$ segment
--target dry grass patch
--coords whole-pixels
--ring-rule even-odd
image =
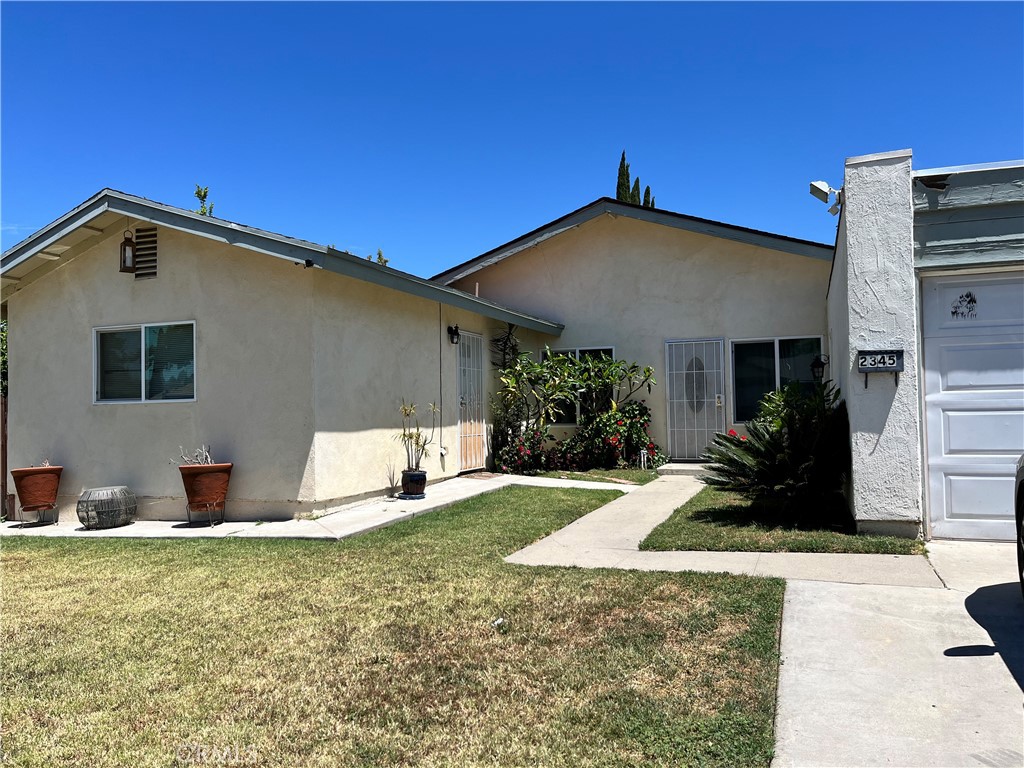
[[[441,765],[767,765],[770,760],[782,582],[729,576],[616,572],[512,566],[500,558],[614,498],[614,492],[512,487],[348,542],[6,539],[0,553],[3,581],[0,729],[5,756],[15,766],[173,765],[195,760],[195,749],[239,750],[249,765],[298,766]]]

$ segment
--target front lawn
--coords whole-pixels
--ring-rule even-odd
[[[654,529],[640,545],[640,550],[685,550],[718,551],[862,553],[895,554],[925,554],[924,542],[897,537],[860,535],[832,530],[799,528],[785,520],[781,521],[760,511],[757,506],[735,494],[706,487],[688,502],[674,512],[670,518]]]
[[[658,475],[657,470],[629,469],[593,469],[585,472],[565,471],[558,470],[541,473],[541,477],[591,481],[618,482],[628,484],[644,485],[656,479]]]
[[[512,487],[345,542],[254,540],[5,539],[0,557],[3,584],[0,727],[5,763],[22,766],[160,766],[204,763],[282,766],[473,765],[518,766],[674,765],[767,766],[770,762],[783,582],[735,576],[541,568],[507,565],[501,558],[616,497],[616,492]]]

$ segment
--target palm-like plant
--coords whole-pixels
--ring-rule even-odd
[[[800,384],[792,384],[777,392],[768,395],[762,400],[756,418],[747,424],[747,436],[739,436],[733,431],[717,435],[705,453],[704,460],[710,463],[709,472],[703,479],[708,485],[737,493],[752,500],[777,504],[790,513],[805,514],[823,506],[832,509],[840,502],[842,489],[849,472],[848,419],[838,389],[829,383],[817,384],[808,392]]]

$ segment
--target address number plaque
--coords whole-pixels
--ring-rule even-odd
[[[899,375],[904,369],[904,350],[857,350],[857,372],[865,374],[865,388],[868,386],[868,373],[893,373],[898,386]]]

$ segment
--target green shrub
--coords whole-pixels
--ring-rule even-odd
[[[809,391],[806,384],[795,383],[768,395],[761,401],[756,417],[747,424],[748,436],[740,436],[733,430],[717,435],[705,453],[704,459],[711,464],[705,482],[711,486],[738,493],[747,498],[768,505],[778,505],[786,514],[798,517],[849,516],[842,492],[850,467],[848,415],[838,389],[827,383],[814,385]]]
[[[649,436],[651,413],[644,401],[626,401],[612,410],[600,413],[590,418],[572,435],[552,450],[557,457],[554,461],[556,468],[583,471],[591,469],[609,469],[641,465],[642,457],[646,455],[648,467],[656,467],[665,462],[667,458]]]
[[[525,475],[533,475],[554,468],[551,453],[544,445],[553,439],[548,432],[547,426],[539,429],[529,430],[518,435],[502,450],[497,459],[497,464],[500,472]]]

